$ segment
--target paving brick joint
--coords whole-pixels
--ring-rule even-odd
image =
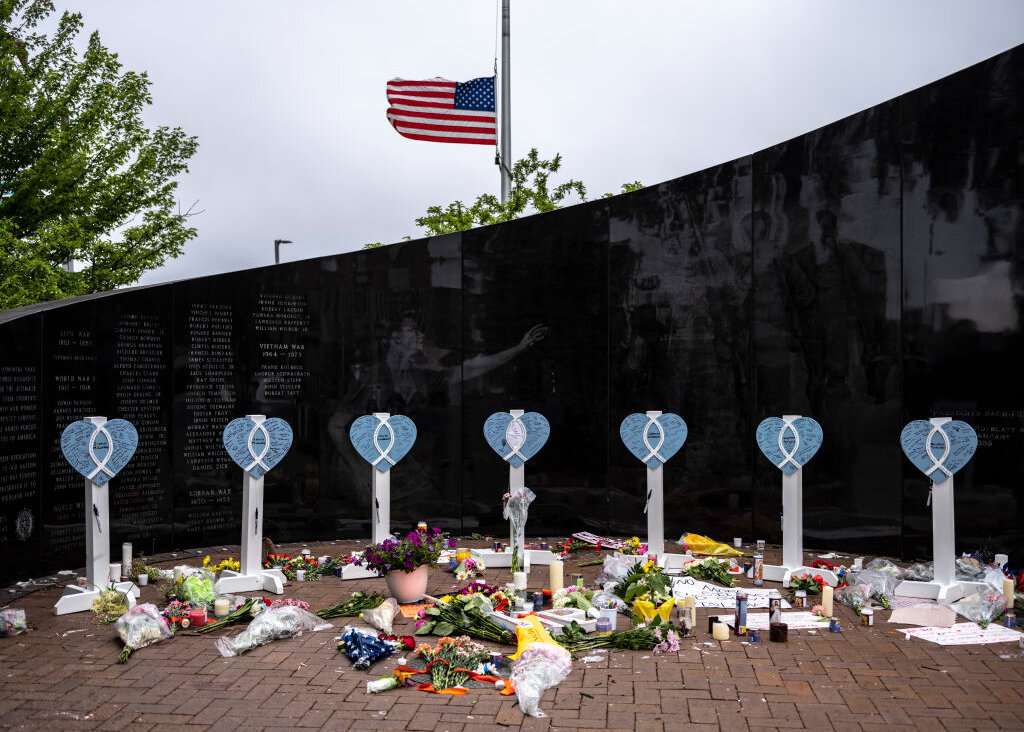
[[[365,682],[387,674],[398,664],[393,656],[364,671],[356,671],[335,645],[348,619],[334,619],[335,629],[268,644],[236,658],[221,658],[211,636],[184,633],[134,653],[125,665],[115,664],[121,645],[113,626],[100,623],[91,612],[56,617],[52,610],[61,590],[47,587],[25,595],[24,588],[6,588],[8,606],[26,609],[29,632],[0,640],[0,727],[13,729],[180,730],[250,731],[275,729],[472,731],[479,730],[575,731],[600,730],[759,730],[786,729],[848,732],[897,728],[929,730],[1024,730],[1024,652],[1015,643],[943,647],[920,639],[908,640],[881,612],[873,628],[860,626],[852,609],[836,604],[842,633],[790,631],[787,643],[746,644],[739,638],[714,642],[707,632],[707,616],[722,611],[698,609],[697,638],[683,640],[678,654],[611,650],[598,660],[576,660],[571,675],[541,698],[546,718],[524,717],[515,699],[488,689],[474,689],[462,697],[428,694],[409,687],[370,696]],[[344,581],[330,576],[318,582],[289,583],[283,596],[307,601],[316,609],[343,602],[355,590],[386,592],[384,579]],[[206,553],[216,561],[239,552],[235,545],[161,556],[161,569],[184,563],[197,565]],[[363,548],[362,542],[341,541],[279,546],[293,556],[308,547],[314,556]],[[455,584],[454,575],[432,568],[428,591],[441,594]],[[601,555],[575,554],[565,572],[579,572],[592,584],[601,567],[576,568],[578,562]],[[487,570],[486,582],[503,584],[511,579],[507,570]],[[143,587],[140,602],[164,603],[154,586]],[[545,566],[531,571],[531,590],[547,581]],[[397,617],[395,633],[412,633],[412,621]],[[218,633],[236,635],[238,627]]]

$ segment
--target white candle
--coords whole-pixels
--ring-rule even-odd
[[[132,545],[129,541],[122,544],[122,570],[124,575],[128,575],[132,562]]]
[[[516,590],[525,590],[527,586],[527,573],[522,571],[513,573],[513,583]]]
[[[137,584],[139,587],[148,585],[148,574],[142,573],[137,576]]]
[[[826,617],[830,617],[833,615],[834,607],[834,590],[830,585],[825,585],[822,589],[822,604]]]
[[[109,578],[111,582],[119,582],[121,577],[121,564],[117,563],[111,563],[109,570]]]
[[[563,562],[559,560],[554,559],[549,566],[549,584],[551,592],[554,593],[562,589],[564,586]]]
[[[217,618],[223,617],[229,614],[229,600],[225,597],[220,597],[215,599],[214,608],[214,613]]]
[[[1015,599],[1014,590],[1014,581],[1009,578],[1004,578],[1003,585],[1003,592],[1006,604],[1008,610],[1013,608]]]
[[[728,640],[729,635],[728,626],[724,623],[719,623],[717,622],[713,624],[712,631],[713,639],[718,640]]]
[[[691,629],[696,627],[696,603],[695,596],[689,595],[684,597],[684,604],[687,609],[687,612]]]
[[[742,538],[740,537],[735,537],[734,540],[734,547],[739,549],[742,545]]]

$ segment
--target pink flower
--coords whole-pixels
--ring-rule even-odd
[[[417,630],[421,628],[425,623],[426,622],[425,618],[421,618],[416,621],[414,625]]]

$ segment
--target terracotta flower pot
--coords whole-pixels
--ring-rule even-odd
[[[425,564],[409,572],[394,570],[385,574],[385,579],[389,592],[399,603],[404,604],[418,601],[422,599],[426,591],[428,575],[428,568]]]

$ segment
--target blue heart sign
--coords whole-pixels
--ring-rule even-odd
[[[761,422],[756,431],[756,439],[759,447],[764,455],[787,475],[791,475],[804,466],[818,452],[823,440],[822,427],[811,417],[800,417],[791,421],[771,416]]]
[[[386,472],[407,454],[415,442],[417,435],[416,426],[411,418],[401,415],[394,415],[384,418],[373,415],[364,415],[355,420],[350,428],[350,439],[358,454],[380,472]]]
[[[544,416],[535,412],[528,412],[519,417],[514,417],[508,412],[493,413],[486,421],[483,428],[485,439],[495,452],[514,467],[520,467],[543,447],[550,435],[550,425]]]
[[[66,427],[61,436],[61,448],[65,457],[74,469],[96,485],[104,485],[122,469],[131,459],[138,445],[138,434],[135,427],[128,421],[121,419],[113,419],[99,425],[83,420],[72,423]]]
[[[289,424],[281,418],[271,418],[258,423],[247,417],[233,419],[224,430],[222,438],[225,448],[232,459],[247,473],[255,479],[261,478],[282,460],[290,448],[293,440],[293,432]]]
[[[676,453],[684,443],[688,434],[687,424],[680,416],[668,412],[657,417],[650,417],[645,414],[635,413],[625,417],[620,426],[620,437],[632,454],[652,469],[659,467]]]
[[[975,430],[967,423],[955,420],[936,425],[924,420],[916,420],[907,424],[902,431],[900,440],[903,451],[912,463],[935,483],[941,483],[958,471],[971,459],[977,448],[978,440]]]

